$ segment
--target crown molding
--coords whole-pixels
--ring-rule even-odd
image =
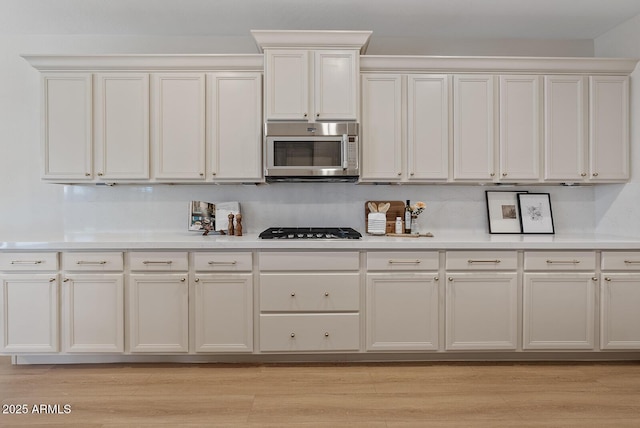
[[[359,50],[361,54],[365,53],[373,31],[334,31],[312,30],[251,30],[251,33],[255,40],[257,45],[262,53],[264,49],[275,48],[317,48],[354,49]]]

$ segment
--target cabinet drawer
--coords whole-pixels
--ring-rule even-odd
[[[66,271],[123,271],[123,252],[82,252],[80,253],[62,253],[62,269]]]
[[[371,271],[375,270],[404,271],[408,270],[417,271],[438,270],[439,266],[439,256],[437,251],[413,251],[409,252],[367,252],[367,270]]]
[[[252,271],[252,254],[249,252],[240,252],[236,253],[230,252],[197,252],[193,254],[193,260],[195,271]]]
[[[289,312],[312,311],[359,311],[359,288],[360,278],[359,274],[261,274],[260,279],[260,311],[278,311]]]
[[[603,251],[601,257],[602,258],[601,263],[602,270],[632,271],[640,270],[640,252],[635,251],[627,252],[607,251]]]
[[[450,251],[446,253],[446,270],[515,270],[517,267],[517,253],[514,251]]]
[[[0,253],[0,270],[7,271],[54,271],[58,270],[58,261],[56,252],[26,252],[12,253]]]
[[[293,271],[326,270],[336,271],[355,270],[359,269],[359,252],[340,252],[328,251],[326,252],[261,252],[259,256],[259,265],[261,271]]]
[[[358,314],[263,314],[260,318],[260,351],[286,351],[290,352],[303,351],[359,351],[359,328],[360,322]]]
[[[187,252],[131,252],[129,255],[130,269],[136,271],[188,271],[188,257]]]
[[[534,270],[557,271],[593,271],[596,267],[596,256],[594,251],[559,251],[555,252],[543,251],[539,252],[531,251],[524,252],[524,269],[530,271]]]

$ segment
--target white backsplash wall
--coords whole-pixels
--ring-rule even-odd
[[[484,233],[488,231],[485,195],[485,190],[528,190],[532,192],[550,192],[555,224],[557,233],[591,233],[594,227],[593,204],[593,187],[527,187],[507,188],[491,186],[427,185],[359,185],[348,183],[277,183],[253,186],[237,185],[164,185],[142,186],[118,185],[112,187],[98,186],[64,186],[64,231],[68,234],[115,232],[187,232],[189,200],[202,200],[213,202],[240,201],[246,233],[256,233],[270,226],[348,226],[364,232],[364,205],[367,200],[424,201],[428,206],[420,218],[427,230],[438,234],[455,232]]]

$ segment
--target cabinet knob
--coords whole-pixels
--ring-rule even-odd
[[[296,295],[296,293],[295,292],[291,292],[290,296],[291,294],[291,297],[295,297]]]
[[[413,176],[416,174],[413,172],[411,172],[410,175]]]
[[[448,281],[453,282],[454,281],[453,277],[448,277]]]
[[[401,176],[402,174],[401,170],[400,172],[397,173],[398,176]]]
[[[85,176],[89,177],[91,174],[89,173],[85,173]]]
[[[592,177],[597,177],[599,175],[597,172],[592,174],[594,176]]]
[[[200,172],[202,173],[199,173],[200,176],[204,176],[204,173]]]
[[[490,173],[490,176],[493,177],[495,176],[495,173]]]
[[[308,117],[308,115],[309,114],[305,113],[304,112],[303,117],[307,118],[305,117]]]
[[[329,337],[329,332],[325,332],[324,335],[325,337]]]
[[[330,296],[329,295],[329,292],[325,292],[324,295],[326,297]]]
[[[64,283],[65,281],[65,283],[70,281],[70,279],[69,278],[65,278],[63,281]]]
[[[434,277],[434,281],[439,281],[439,277],[435,276],[437,277]]]
[[[612,279],[609,277],[605,277],[604,279],[606,280],[604,281],[611,282]]]
[[[595,277],[590,278],[593,280],[591,281],[595,281],[594,282],[598,280],[598,279],[599,278]]]
[[[316,117],[320,117],[320,113],[316,113]]]
[[[586,173],[582,173],[581,175],[582,177],[586,177],[588,175]]]
[[[293,331],[290,335],[291,338],[295,338],[295,334]]]
[[[50,277],[49,282],[55,282],[56,280],[56,278],[51,278]]]
[[[182,282],[186,282],[186,278],[181,278],[180,281]]]
[[[212,172],[212,176],[216,176],[216,172]]]
[[[195,280],[193,280],[197,283],[201,281],[200,280],[199,278],[195,278]]]
[[[103,173],[100,172],[96,175],[100,176],[103,176]]]
[[[504,177],[508,176],[507,175],[506,171],[505,173],[502,173],[503,178]]]

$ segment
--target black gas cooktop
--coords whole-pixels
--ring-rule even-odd
[[[357,239],[361,238],[361,234],[352,228],[346,227],[271,227],[260,233],[258,238],[265,239]]]

